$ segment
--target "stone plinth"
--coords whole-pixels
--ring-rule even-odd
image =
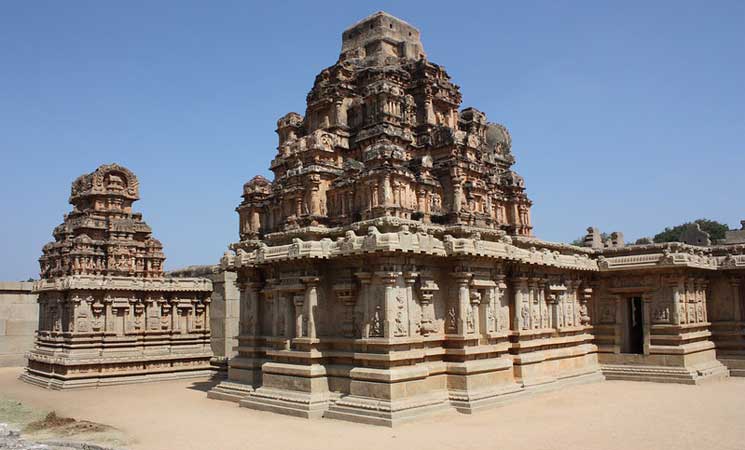
[[[598,267],[579,247],[561,247],[573,253],[535,249],[535,245],[551,245],[533,239],[511,240],[502,232],[478,233],[474,228],[461,238],[444,233],[459,231],[445,226],[424,225],[402,219],[382,218],[368,223],[368,234],[345,233],[343,239],[297,242],[227,255],[222,264],[237,273],[241,299],[241,330],[237,356],[230,361],[229,379],[208,393],[213,398],[237,401],[241,406],[310,418],[327,417],[390,426],[428,414],[451,409],[469,413],[507,401],[527,392],[602,379],[590,326],[588,285]]]
[[[134,279],[123,277],[106,277],[81,275],[38,281],[33,291],[39,295],[39,330],[34,348],[27,354],[28,366],[22,377],[25,381],[54,389],[92,387],[116,384],[190,377],[204,377],[212,375],[209,318],[211,282],[205,279]]]

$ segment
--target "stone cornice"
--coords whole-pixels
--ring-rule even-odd
[[[720,255],[714,256],[711,249],[679,243],[651,244],[598,251],[570,245],[545,241],[535,238],[508,236],[502,232],[490,230],[482,235],[482,229],[464,226],[442,226],[395,218],[385,218],[356,223],[341,236],[335,231],[336,239],[324,238],[305,240],[295,237],[290,244],[270,245],[257,241],[249,241],[233,244],[236,254],[228,252],[222,262],[224,268],[247,267],[289,260],[306,259],[325,259],[377,253],[403,253],[427,255],[437,257],[482,257],[542,266],[589,271],[624,271],[640,269],[691,268],[709,270],[734,269],[745,269],[745,254],[731,254],[722,248],[718,248]],[[356,234],[366,223],[368,234],[361,236]],[[391,231],[381,232],[373,223]],[[294,233],[286,232],[285,239]]]
[[[306,241],[296,238],[289,244],[273,246],[257,243],[255,249],[246,252],[239,243],[233,246],[237,249],[235,255],[227,253],[222,262],[224,268],[250,267],[261,264],[300,259],[326,259],[375,253],[398,253],[419,254],[440,257],[482,257],[520,262],[530,264],[578,270],[597,271],[597,263],[586,254],[564,254],[544,248],[532,247],[528,249],[517,247],[511,243],[511,239],[505,236],[497,241],[482,240],[477,237],[455,237],[446,234],[442,239],[423,232],[397,231],[383,233],[372,225],[365,236],[358,236],[351,230],[334,241],[328,238],[318,240]],[[535,244],[541,244],[536,239]]]
[[[37,293],[48,291],[87,290],[118,290],[141,291],[177,292],[212,292],[212,283],[209,279],[201,278],[137,278],[118,276],[101,276],[75,275],[48,279],[44,279],[34,282],[33,292]]]
[[[660,269],[681,267],[705,269],[708,270],[716,270],[718,266],[716,259],[708,255],[684,253],[661,252],[657,253],[627,254],[622,256],[606,257],[600,254],[597,258],[597,263],[600,271],[612,271],[656,268]]]

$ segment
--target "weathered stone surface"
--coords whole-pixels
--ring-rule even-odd
[[[15,366],[23,366],[25,362],[25,352],[31,349],[33,345],[38,317],[37,297],[32,292],[33,282],[0,282],[0,367]]]
[[[725,238],[723,244],[727,245],[736,244],[745,244],[745,220],[740,221],[741,225],[741,230],[730,230],[725,232]]]
[[[214,266],[192,266],[168,272],[166,276],[175,278],[192,277],[200,277],[209,279],[212,283],[213,289],[210,306],[210,321],[211,343],[212,350],[215,357],[225,361],[236,354],[234,348],[238,345],[239,325],[239,294],[236,282],[236,273],[232,271],[226,271],[215,264]]]
[[[710,246],[711,242],[709,234],[701,229],[699,224],[694,222],[687,225],[681,234],[680,238],[681,242],[691,245],[704,246]]]
[[[163,277],[162,264],[165,258],[161,244],[151,236],[151,231],[140,214],[132,211],[132,203],[139,198],[137,178],[126,168],[113,164],[99,167],[96,171],[80,177],[73,183],[70,201],[74,209],[54,231],[55,241],[45,246],[40,261],[42,279],[33,285],[39,302],[38,332],[35,346],[28,354],[28,367],[22,378],[29,382],[52,388],[69,388],[164,379],[186,376],[204,376],[210,374],[210,331],[209,306],[212,287],[210,280],[200,278],[176,279]]]

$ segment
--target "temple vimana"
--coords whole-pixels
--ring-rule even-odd
[[[695,384],[745,374],[745,230],[731,231],[725,241],[713,243],[698,227],[686,230],[684,242],[625,244],[621,232],[604,240],[597,229],[589,228],[583,247],[544,241],[534,236],[525,180],[515,172],[510,132],[477,109],[461,106],[461,92],[443,67],[427,59],[418,29],[381,11],[344,30],[338,61],[318,74],[307,97],[305,115],[291,112],[277,120],[278,147],[270,166],[273,181],[257,175],[244,185],[238,211],[240,236],[211,273],[233,274],[215,290],[209,278],[163,273],[164,250],[131,204],[138,199],[138,179],[123,166],[105,165],[73,182],[70,211],[43,250],[40,281],[35,284],[41,310],[35,348],[28,354],[27,381],[58,389],[221,373],[223,379],[207,393],[210,398],[233,401],[244,407],[310,418],[326,417],[388,426],[447,409],[470,413],[536,392],[578,383],[615,379]],[[212,357],[210,313],[214,298],[230,287],[238,291],[234,333],[225,376]]]
[[[39,306],[38,329],[34,349],[27,354],[28,366],[22,378],[28,382],[52,388],[72,388],[210,374],[212,353],[210,349],[209,310],[211,281],[199,278],[163,278],[164,256],[161,243],[152,237],[150,228],[142,219],[142,215],[132,211],[132,203],[139,199],[138,179],[127,168],[113,164],[101,166],[92,173],[81,176],[73,182],[70,199],[73,209],[53,232],[55,241],[45,245],[40,260],[41,278],[35,285]]]

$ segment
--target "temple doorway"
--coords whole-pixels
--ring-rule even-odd
[[[626,320],[626,330],[623,348],[623,353],[639,354],[643,354],[643,326],[642,303],[641,297],[631,297],[627,303]]]

